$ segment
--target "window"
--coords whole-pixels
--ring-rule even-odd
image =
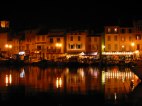
[[[117,36],[114,36],[114,41],[117,41]]]
[[[75,45],[74,47],[74,44],[69,44],[68,47],[70,49],[74,49]]]
[[[82,40],[81,39],[80,35],[79,37],[78,35],[78,41]]]
[[[57,38],[57,42],[60,42],[60,38]]]
[[[111,32],[111,28],[108,28],[107,31],[109,34]]]
[[[37,46],[37,50],[41,50],[41,46]]]
[[[136,40],[141,40],[141,35],[139,34],[136,35]]]
[[[125,33],[125,29],[121,29],[121,33]]]
[[[70,49],[74,49],[74,44],[72,44],[71,46],[70,44]]]
[[[76,48],[79,49],[81,49],[81,44],[76,44]]]
[[[50,43],[53,43],[53,38],[50,38]]]
[[[111,37],[109,35],[108,37],[108,41],[111,41]]]
[[[118,29],[116,28],[114,28],[114,32],[118,32]]]
[[[73,41],[73,36],[71,36],[70,39],[70,41]]]

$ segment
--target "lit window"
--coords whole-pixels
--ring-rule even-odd
[[[7,21],[1,21],[0,23],[0,27],[4,28],[8,28],[9,26],[9,22]]]
[[[108,32],[111,32],[111,30],[112,29],[108,28]]]
[[[1,21],[1,27],[4,28],[5,28],[5,21]]]
[[[119,30],[116,28],[113,30],[116,32]]]
[[[136,35],[136,40],[141,40],[141,35],[139,34]]]

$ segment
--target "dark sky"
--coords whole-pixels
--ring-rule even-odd
[[[77,27],[77,28],[81,27],[94,28],[96,29],[103,28],[104,25],[123,23],[127,23],[134,19],[141,19],[142,17],[142,8],[141,4],[137,3],[125,4],[119,3],[109,4],[111,3],[106,4],[96,3],[93,4],[91,3],[84,5],[85,3],[82,5],[79,3],[72,3],[64,4],[60,3],[60,4],[54,2],[52,3],[45,3],[47,2],[39,3],[29,3],[25,2],[27,3],[3,3],[0,7],[0,15],[1,19],[9,19],[11,24],[12,29],[20,29],[29,27],[34,26],[39,24],[41,25],[45,25],[49,27]],[[7,7],[9,8],[4,8]]]

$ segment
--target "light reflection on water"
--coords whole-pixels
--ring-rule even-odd
[[[95,67],[77,68],[53,68],[41,69],[37,67],[24,67],[20,69],[17,69],[0,68],[0,92],[1,100],[5,100],[10,99],[9,94],[15,94],[13,93],[15,89],[10,90],[7,88],[14,87],[16,88],[17,91],[18,87],[20,89],[20,86],[24,86],[24,91],[20,90],[20,93],[21,92],[25,92],[21,95],[24,96],[36,95],[39,93],[49,93],[53,94],[62,93],[67,95],[71,94],[75,94],[88,95],[91,91],[92,93],[96,92],[99,94],[103,93],[106,102],[110,101],[112,102],[116,102],[122,99],[126,99],[127,94],[128,94],[134,90],[136,86],[140,83],[140,79],[128,68],[125,68],[121,69],[117,67],[113,67],[100,69]]]

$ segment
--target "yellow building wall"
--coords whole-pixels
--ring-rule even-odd
[[[81,33],[67,33],[66,38],[66,52],[69,53],[76,53],[79,52],[77,53],[86,52],[86,45],[87,33],[83,32]],[[80,49],[76,48],[76,45],[79,44],[81,45],[81,48]],[[69,48],[69,45],[74,45],[74,48],[73,49]],[[73,37],[73,41],[70,40],[71,35]],[[80,41],[78,41],[78,36],[80,36]]]

